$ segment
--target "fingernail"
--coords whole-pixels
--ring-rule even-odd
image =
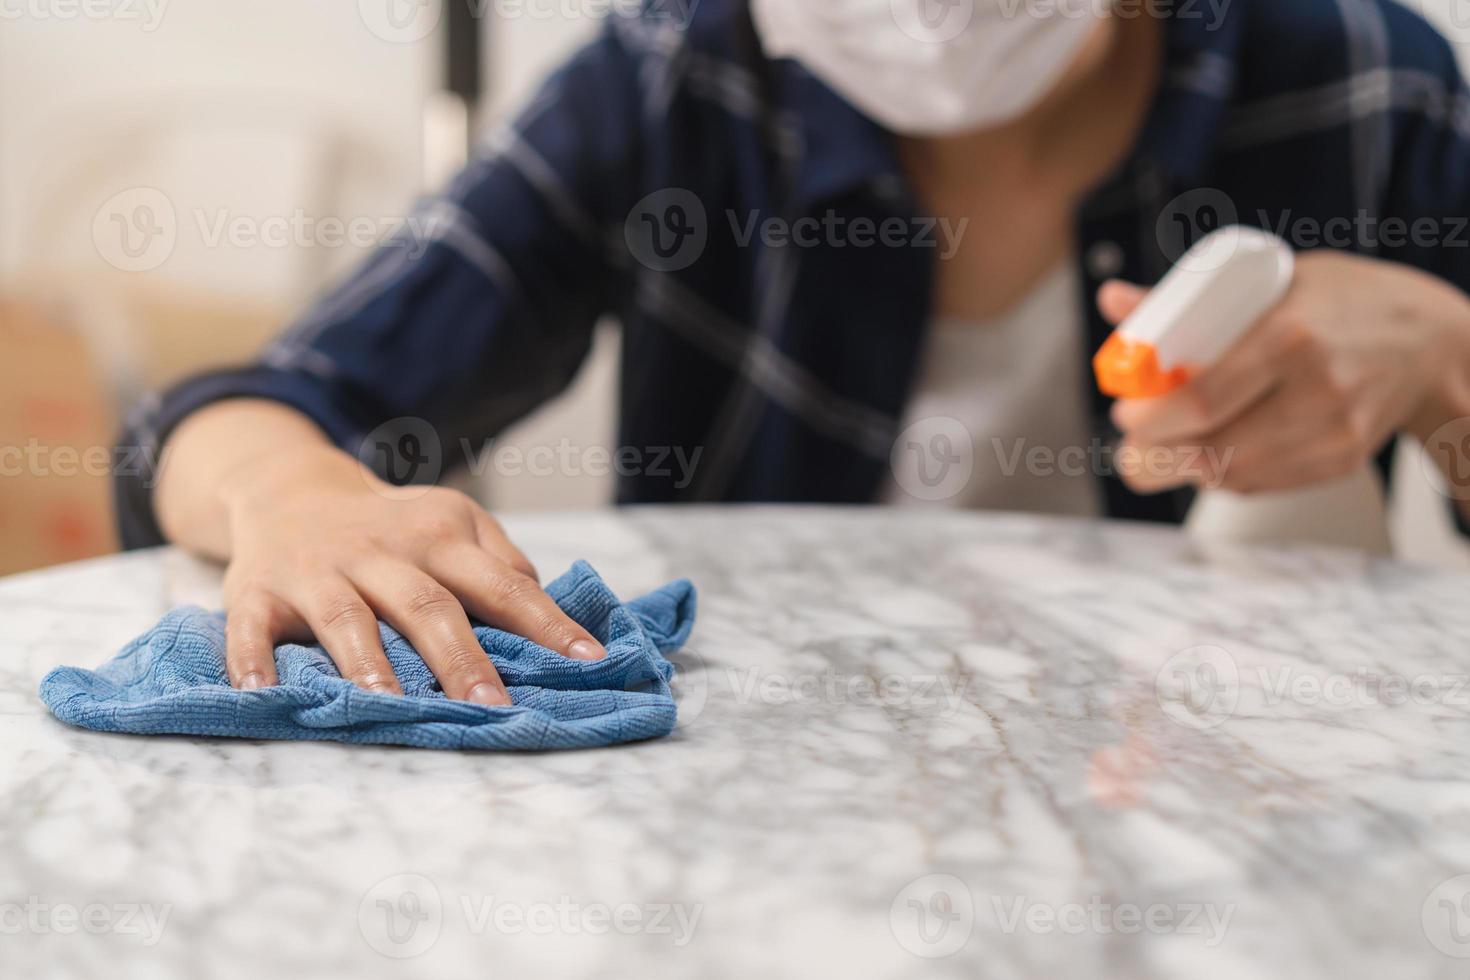
[[[239,689],[244,690],[255,690],[266,686],[264,676],[257,672],[252,672],[241,678],[239,685]]]
[[[589,660],[600,660],[606,656],[606,651],[598,644],[592,641],[584,639],[578,639],[570,644],[568,651],[569,656],[576,659]]]
[[[467,692],[466,699],[471,702],[488,706],[506,706],[512,704],[508,694],[489,682],[483,682],[476,685]]]

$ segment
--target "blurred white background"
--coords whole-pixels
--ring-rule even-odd
[[[442,79],[443,39],[423,30],[442,14],[438,0],[251,0],[0,0],[0,296],[79,331],[115,401],[201,365],[244,356],[328,281],[361,258],[369,236],[343,243],[325,222],[334,217],[381,230],[405,214],[426,183],[425,114]],[[483,0],[484,73],[488,90],[482,126],[512,109],[550,67],[597,29],[598,2],[495,3]],[[612,437],[616,338],[603,329],[594,356],[573,390],[507,438],[522,444],[607,444]],[[600,477],[524,477],[492,480],[481,491],[493,508],[593,506],[609,499],[609,483]],[[159,208],[173,208],[176,230],[166,255],[117,253],[120,229],[105,227],[111,197],[160,191]],[[1454,39],[1470,65],[1470,0],[1413,0]],[[1442,517],[1442,503],[1426,487],[1428,519]]]

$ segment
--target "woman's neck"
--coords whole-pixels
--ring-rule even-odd
[[[1136,142],[1158,86],[1163,48],[1162,25],[1156,17],[1109,17],[1042,102],[1017,119],[997,127],[944,137],[905,137],[900,140],[900,155],[911,178],[920,189],[946,196],[976,183],[1002,179],[1019,181],[1032,188],[1081,195],[1110,174]]]

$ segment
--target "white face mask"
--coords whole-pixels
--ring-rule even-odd
[[[868,116],[894,132],[913,135],[945,135],[997,125],[1014,119],[1039,103],[1060,79],[1106,16],[1106,3],[1081,4],[1085,11],[1055,5],[1045,16],[1031,9],[1026,0],[749,0],[754,22],[767,56],[794,58]]]

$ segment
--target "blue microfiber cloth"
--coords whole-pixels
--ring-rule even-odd
[[[372,694],[343,679],[322,647],[285,644],[275,650],[278,686],[243,692],[229,686],[225,670],[225,616],[195,607],[177,608],[97,671],[64,666],[50,671],[40,684],[40,697],[59,720],[84,728],[121,733],[206,735],[264,739],[308,739],[452,749],[554,749],[602,746],[668,735],[676,721],[676,707],[668,684],[674,669],[664,655],[680,648],[689,637],[695,613],[695,588],[684,579],[623,605],[589,565],[580,561],[545,589],[564,611],[603,643],[608,655],[601,661],[578,661],[558,655],[526,639],[479,624],[474,631],[510,691],[513,706],[491,707],[446,699],[424,662],[401,635],[385,624],[380,627],[384,648],[405,695]]]

